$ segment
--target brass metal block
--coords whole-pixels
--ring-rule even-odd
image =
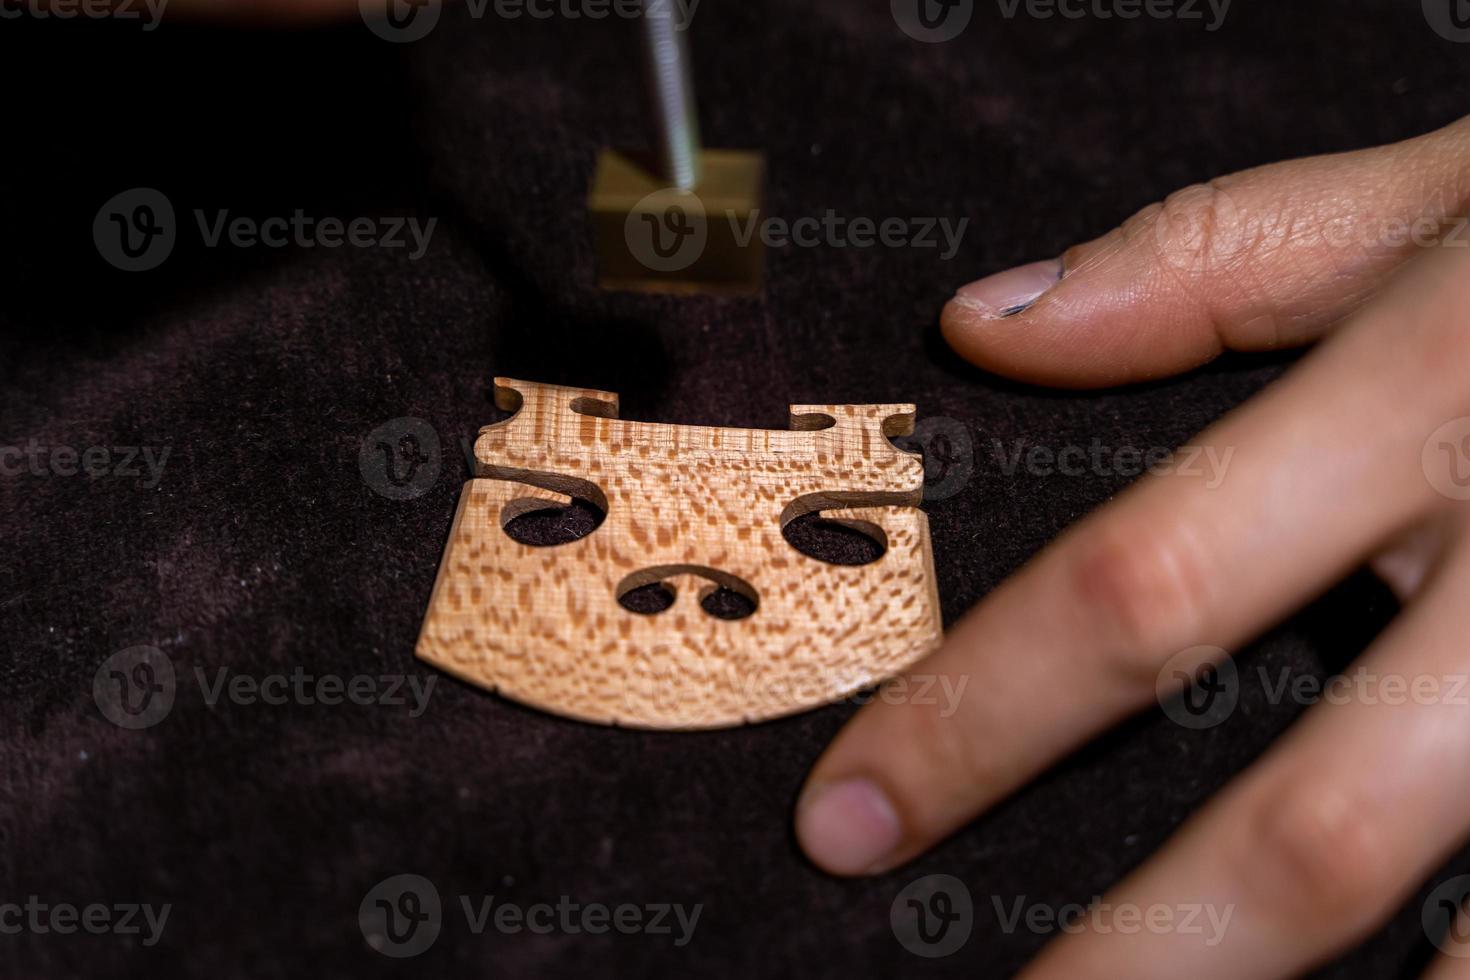
[[[761,290],[765,247],[759,232],[765,169],[764,157],[758,153],[721,150],[701,151],[701,183],[692,191],[679,191],[631,155],[605,149],[600,155],[589,200],[600,267],[600,286],[609,289],[691,293],[752,294]]]

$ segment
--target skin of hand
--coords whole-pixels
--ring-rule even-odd
[[[894,868],[924,851],[1101,731],[1158,701],[1165,667],[1185,650],[1236,647],[1360,565],[1371,564],[1405,601],[1404,611],[1359,662],[1378,677],[1447,679],[1470,671],[1470,319],[1470,119],[1401,144],[1262,167],[1180,191],[1061,258],[1000,273],[962,288],[942,313],[942,331],[954,349],[977,366],[1032,383],[1080,388],[1123,384],[1188,371],[1226,350],[1257,351],[1323,341],[1278,383],[1207,430],[1197,442],[1236,454],[1218,486],[1179,472],[1149,476],[1062,536],[965,616],[914,673],[968,685],[958,709],[878,698],[850,720],[813,768],[796,808],[796,836],[813,863],[835,875],[867,875]],[[1055,941],[1022,974],[1030,980],[1101,978],[1223,980],[1293,976],[1354,945],[1397,909],[1470,834],[1470,708],[1460,698],[1349,698],[1317,704],[1257,763],[1184,824],[1163,849],[1104,896],[1107,905],[1234,906],[1228,932],[1212,947],[1201,934],[1096,928],[1094,919]],[[1470,978],[1470,960],[1440,957],[1430,976]]]

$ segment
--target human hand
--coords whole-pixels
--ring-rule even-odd
[[[1024,381],[1070,387],[1113,385],[1181,373],[1228,350],[1264,350],[1329,338],[1281,381],[1201,435],[1199,445],[1235,452],[1224,481],[1215,488],[1181,472],[1149,476],[1050,546],[967,615],[915,673],[976,680],[958,711],[878,699],[855,716],[816,764],[796,810],[797,838],[816,865],[841,876],[880,872],[912,859],[1100,731],[1150,704],[1183,650],[1234,647],[1367,561],[1406,602],[1406,610],[1361,661],[1378,677],[1439,678],[1470,672],[1470,543],[1470,232],[1462,219],[1470,199],[1470,119],[1404,144],[1262,167],[1180,192],[1061,259],[1009,271],[963,288],[942,314],[945,338],[972,363]],[[1316,705],[1267,755],[1188,821],[1158,854],[1112,889],[1109,905],[1234,905],[1229,933],[1212,949],[1200,935],[1084,928],[1053,943],[1023,974],[1028,978],[1248,978],[1293,975],[1354,943],[1394,911],[1470,832],[1470,780],[1456,777],[1470,756],[1470,708],[1446,699],[1359,699]],[[1441,957],[1432,976],[1470,976],[1466,961]]]

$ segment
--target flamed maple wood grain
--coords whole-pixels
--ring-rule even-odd
[[[592,722],[669,729],[711,728],[774,718],[842,698],[903,670],[939,643],[941,625],[926,515],[918,510],[924,478],[920,457],[896,449],[887,437],[912,432],[912,405],[791,406],[792,430],[754,430],[646,423],[618,419],[616,394],[497,378],[496,402],[515,416],[481,431],[475,447],[477,473],[462,495],[417,647],[419,657],[467,681],[544,710]],[[782,537],[783,523],[813,511],[862,529],[887,546],[882,558],[865,566],[837,566],[803,555]],[[505,533],[504,523],[529,510],[567,504],[575,495],[606,511],[605,522],[582,540],[550,547],[524,546]],[[755,600],[755,613],[741,620],[722,620],[700,608],[700,600],[718,585],[733,588]],[[621,593],[658,580],[674,589],[674,605],[655,616],[631,612],[619,604]]]

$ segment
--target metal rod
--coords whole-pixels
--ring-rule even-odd
[[[700,177],[700,137],[685,26],[677,24],[673,10],[679,5],[663,0],[645,0],[642,15],[646,66],[654,121],[657,132],[657,156],[665,179],[680,190],[691,191],[698,185]]]

